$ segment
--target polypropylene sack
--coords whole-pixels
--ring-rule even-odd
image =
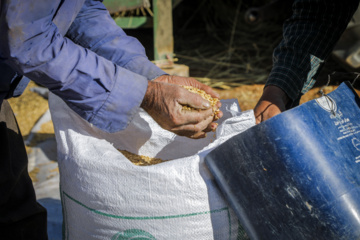
[[[58,96],[50,95],[49,102],[57,141],[60,176],[60,187],[64,216],[64,239],[192,239],[203,240],[218,239],[244,239],[244,233],[235,215],[223,198],[203,161],[205,155],[214,148],[231,137],[247,129],[256,123],[252,111],[241,112],[236,100],[222,100],[222,110],[224,114],[215,133],[208,133],[207,138],[197,140],[178,136],[161,128],[145,111],[140,110],[126,129],[112,134],[104,132],[92,126],[75,113]],[[117,149],[125,150],[140,155],[170,160],[159,164],[148,166],[136,166],[120,153]]]

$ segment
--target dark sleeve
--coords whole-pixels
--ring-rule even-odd
[[[335,45],[346,28],[354,13],[357,9],[359,2],[358,0],[349,0],[345,1],[341,0],[295,0],[293,6],[293,15],[285,22],[283,32],[283,39],[274,51],[273,60],[273,67],[268,79],[266,86],[273,85],[280,87],[288,95],[292,102],[296,102],[301,96],[312,87],[315,81],[314,77],[319,69],[321,65],[331,52]]]

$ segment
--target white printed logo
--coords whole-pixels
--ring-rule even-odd
[[[328,96],[323,96],[321,97],[316,99],[316,101],[319,105],[320,107],[329,112],[336,112],[337,108],[336,102],[330,97]]]

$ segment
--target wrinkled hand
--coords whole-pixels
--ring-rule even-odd
[[[256,119],[256,124],[258,124],[276,115],[277,115],[286,110],[285,106],[289,100],[288,96],[286,94],[283,90],[278,87],[274,86],[267,86],[264,90],[263,94],[261,97],[254,110],[254,114]]]
[[[199,89],[204,91],[212,97],[220,99],[220,95],[216,92],[210,87],[202,83],[201,83],[195,79],[190,77],[185,77],[170,75],[163,75],[153,80],[156,82],[162,82],[169,83],[186,86],[191,86]],[[214,120],[216,120],[222,117],[224,115],[223,114],[220,110],[217,115],[218,116],[215,116]],[[222,102],[218,101],[217,106],[219,108],[221,107],[221,103]]]
[[[154,81],[159,82],[163,82],[175,84],[179,85],[190,86],[203,90],[214,98],[218,98],[220,97],[218,93],[217,93],[210,87],[202,83],[201,83],[195,79],[190,77],[185,77],[170,75],[162,75],[154,80]]]
[[[216,129],[217,125],[218,124],[212,123],[214,118],[212,109],[208,101],[204,99],[199,95],[190,92],[184,88],[176,84],[169,83],[165,80],[158,79],[153,81],[148,81],[148,88],[141,106],[144,110],[148,112],[161,127],[178,135],[197,139],[198,138],[202,138],[206,136],[206,132]],[[183,110],[183,105],[187,105],[191,107],[199,109],[199,111],[193,111]]]

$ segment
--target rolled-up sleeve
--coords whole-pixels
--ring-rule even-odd
[[[274,85],[279,87],[285,91],[293,103],[297,103],[303,93],[309,90],[313,85],[320,67],[331,52],[357,8],[359,0],[351,0],[347,1],[339,0],[295,0],[293,6],[293,15],[285,22],[284,27],[283,39],[274,52],[273,61],[273,67],[268,79],[266,85]]]
[[[89,49],[122,67],[136,73],[146,77],[149,81],[157,77],[166,73],[151,62],[147,57],[145,53],[145,49],[137,39],[127,35],[115,22],[111,17],[105,6],[99,0],[87,0],[68,31],[67,36],[76,43],[84,47]]]
[[[1,2],[0,49],[0,58],[19,74],[24,75],[47,88],[60,97],[75,111],[82,117],[104,131],[115,132],[124,129],[138,110],[147,88],[148,79],[141,74],[129,70],[94,52],[75,43],[68,38],[61,35],[58,28],[52,21],[60,1],[25,1],[7,0]]]

